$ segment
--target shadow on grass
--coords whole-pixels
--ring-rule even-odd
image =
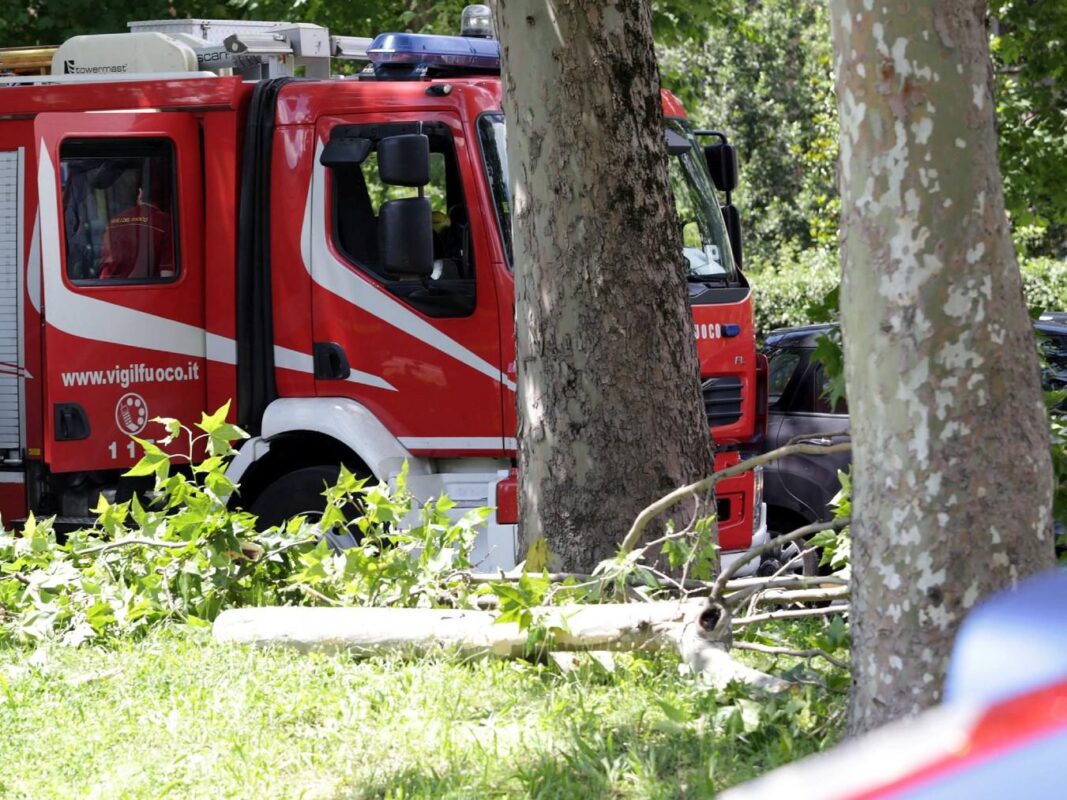
[[[335,793],[334,800],[411,800],[415,798],[455,800],[473,798],[528,798],[532,800],[555,800],[577,798],[707,798],[730,786],[748,779],[784,761],[775,744],[778,735],[771,730],[742,737],[717,736],[699,726],[666,724],[649,727],[628,727],[590,731],[573,729],[568,740],[555,747],[523,751],[516,761],[492,764],[476,763],[450,765],[445,769],[407,767]]]

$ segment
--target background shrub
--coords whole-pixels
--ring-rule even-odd
[[[811,249],[799,252],[784,251],[775,264],[752,263],[746,273],[753,287],[756,334],[760,339],[776,328],[796,326],[823,320],[812,316],[812,306],[818,306],[829,291],[839,284],[839,273],[837,252],[825,249]],[[1047,257],[1037,257],[1020,260],[1024,291],[1032,314],[1052,310],[1067,310],[1067,262]]]

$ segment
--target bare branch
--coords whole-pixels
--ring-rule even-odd
[[[799,434],[787,441],[786,446],[802,443],[812,444],[812,440],[821,439],[825,439],[832,440],[840,438],[850,439],[851,435],[851,431],[846,430],[830,433],[810,433]],[[820,444],[816,446],[828,446]]]
[[[732,648],[777,655],[786,655],[809,659],[817,657],[823,658],[833,665],[843,669],[849,669],[849,664],[831,655],[825,651],[817,648],[802,650],[785,647],[770,646],[751,642],[740,642],[734,641]]]
[[[822,608],[781,610],[732,619],[732,625],[739,626],[772,620],[841,615],[849,613],[849,607],[846,603]]]
[[[344,604],[319,592],[306,584],[299,583],[294,586],[308,596],[329,606],[339,607],[344,606]]]
[[[734,579],[727,582],[725,589],[726,593],[734,592],[755,587],[763,589],[776,588],[801,588],[835,586],[848,586],[849,580],[838,575],[818,576],[790,576],[764,578],[758,577]]]
[[[850,595],[850,589],[846,585],[824,589],[812,589],[794,590],[772,589],[759,591],[754,594],[752,601],[753,605],[762,604],[784,605],[796,603],[832,602],[838,600],[848,599]]]
[[[686,498],[711,490],[721,480],[745,473],[755,467],[770,463],[791,455],[812,455],[829,454],[851,450],[851,442],[830,445],[821,445],[799,444],[789,445],[745,460],[733,466],[717,472],[697,482],[677,489],[650,505],[640,512],[619,548],[620,553],[628,553],[636,546],[649,523],[655,518]]]
[[[316,537],[310,537],[297,541],[291,542],[281,546],[274,550],[265,552],[253,561],[257,563],[268,560],[273,557],[281,554],[289,550],[306,545],[316,543],[320,540]]]
[[[192,546],[196,546],[200,543],[195,541],[171,542],[149,539],[129,538],[111,542],[74,552],[73,556],[84,556],[103,552],[123,547],[136,545],[169,549],[182,549]]]
[[[838,531],[850,524],[850,518],[846,517],[828,522],[816,523],[799,528],[790,533],[772,538],[763,544],[745,552],[722,571],[716,580],[712,592],[715,597],[720,596],[726,583],[748,562],[787,543],[827,530],[833,530]]]
[[[728,600],[733,601],[737,593],[743,592],[746,597],[754,590],[761,590],[774,588],[789,589],[822,588],[833,586],[849,586],[849,580],[839,575],[817,576],[783,575],[783,576],[736,578],[727,581],[722,591]],[[693,579],[679,581],[668,577],[656,569],[644,566],[653,574],[674,588],[680,587],[687,592],[711,591],[716,582]],[[465,573],[464,578],[474,585],[499,582],[517,582],[521,577],[521,573],[503,571],[498,573]],[[595,585],[605,579],[585,573],[548,573],[548,580],[553,583],[560,583],[570,579],[578,582],[574,588]],[[630,576],[629,582],[640,583],[638,576]]]

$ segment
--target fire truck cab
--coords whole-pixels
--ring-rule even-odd
[[[333,36],[316,25],[188,20],[131,23],[129,33],[75,37],[54,51],[50,75],[0,76],[0,511],[7,522],[31,511],[74,523],[87,516],[100,494],[120,500],[144,488],[120,474],[139,458],[131,436],[153,436],[153,416],[193,420],[233,398],[234,420],[252,434],[230,467],[242,503],[270,523],[313,508],[340,464],[388,482],[408,463],[408,486],[419,500],[447,493],[461,511],[486,504],[496,508],[477,547],[484,567],[511,567],[516,563],[514,307],[505,122],[500,109],[499,48],[472,17],[472,37],[385,34],[372,41]],[[750,289],[736,262],[724,219],[704,152],[676,98],[663,92],[672,185],[686,224],[681,243],[690,265],[690,297],[717,468],[731,465],[758,429],[757,366]],[[724,551],[739,551],[765,539],[760,475],[750,473],[719,484],[719,530]],[[360,73],[330,76],[331,57],[370,62]]]

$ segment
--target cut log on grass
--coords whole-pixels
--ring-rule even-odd
[[[496,624],[493,612],[470,610],[309,607],[263,607],[226,610],[214,623],[214,636],[218,642],[291,647],[301,650],[346,650],[365,656],[396,654],[417,655],[448,649],[467,655],[492,655],[509,658],[523,657],[528,651],[528,634],[513,623]],[[724,609],[709,614],[705,599],[695,601],[563,606],[532,609],[535,624],[553,631],[546,648],[555,651],[623,651],[672,649],[680,653],[693,670],[715,687],[737,680],[779,692],[790,684],[734,661],[726,651],[730,629],[729,618]]]

